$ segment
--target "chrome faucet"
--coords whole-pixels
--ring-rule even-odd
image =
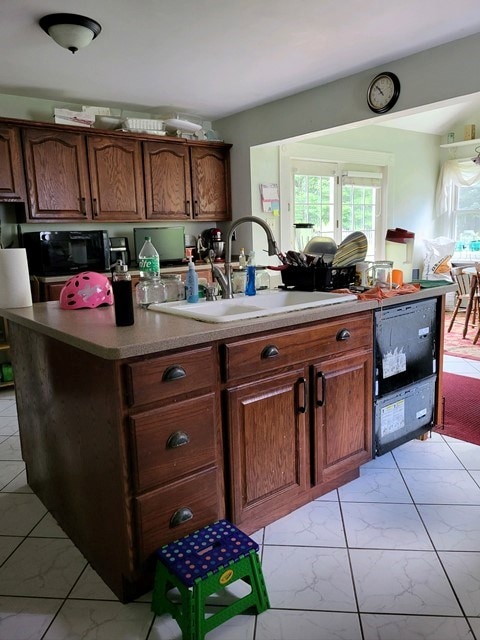
[[[259,225],[264,229],[267,236],[268,248],[268,255],[279,255],[280,252],[271,229],[263,219],[255,216],[246,216],[235,221],[230,227],[227,233],[225,255],[224,272],[216,265],[212,263],[212,272],[219,285],[222,292],[222,298],[226,299],[233,298],[231,254],[232,248],[232,238],[235,230],[241,223],[255,223]]]

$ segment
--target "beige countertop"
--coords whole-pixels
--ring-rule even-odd
[[[29,307],[14,309],[0,309],[0,314],[11,321],[105,359],[120,359],[151,354],[184,347],[189,347],[205,343],[279,329],[289,329],[309,323],[377,308],[381,305],[388,306],[407,303],[422,299],[443,295],[457,288],[453,285],[423,289],[419,293],[399,295],[382,301],[356,301],[330,305],[309,310],[297,311],[244,321],[216,324],[203,322],[146,310],[135,308],[135,324],[129,327],[116,327],[113,306],[93,309],[61,310],[58,301],[37,303]]]

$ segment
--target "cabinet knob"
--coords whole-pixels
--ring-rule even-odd
[[[191,441],[187,433],[180,431],[176,431],[170,435],[167,441],[166,445],[168,449],[173,449],[187,444]]]
[[[170,526],[175,527],[180,525],[192,519],[193,517],[193,511],[188,507],[182,507],[175,512],[172,516],[170,520]]]
[[[168,367],[164,372],[162,377],[162,381],[166,381],[166,382],[175,380],[180,379],[186,377],[186,372],[183,367],[177,365],[173,365],[175,366]]]
[[[99,216],[98,203],[96,198],[93,198],[93,210],[94,216]]]
[[[275,357],[279,355],[279,349],[274,345],[268,345],[262,350],[261,354],[261,358],[264,359],[271,358]]]
[[[339,341],[345,341],[351,338],[351,334],[349,330],[344,328],[339,331],[336,336],[336,340]]]

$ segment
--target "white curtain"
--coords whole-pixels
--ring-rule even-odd
[[[441,168],[436,193],[436,211],[437,217],[444,217],[444,232],[451,232],[452,228],[451,219],[453,190],[455,186],[473,186],[480,183],[480,165],[472,162],[472,159],[462,160],[453,159],[444,162]]]

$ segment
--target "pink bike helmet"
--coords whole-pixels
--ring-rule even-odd
[[[60,308],[65,309],[94,308],[103,305],[113,305],[113,297],[111,285],[108,279],[105,275],[94,272],[82,272],[68,279],[61,291],[60,296]]]

